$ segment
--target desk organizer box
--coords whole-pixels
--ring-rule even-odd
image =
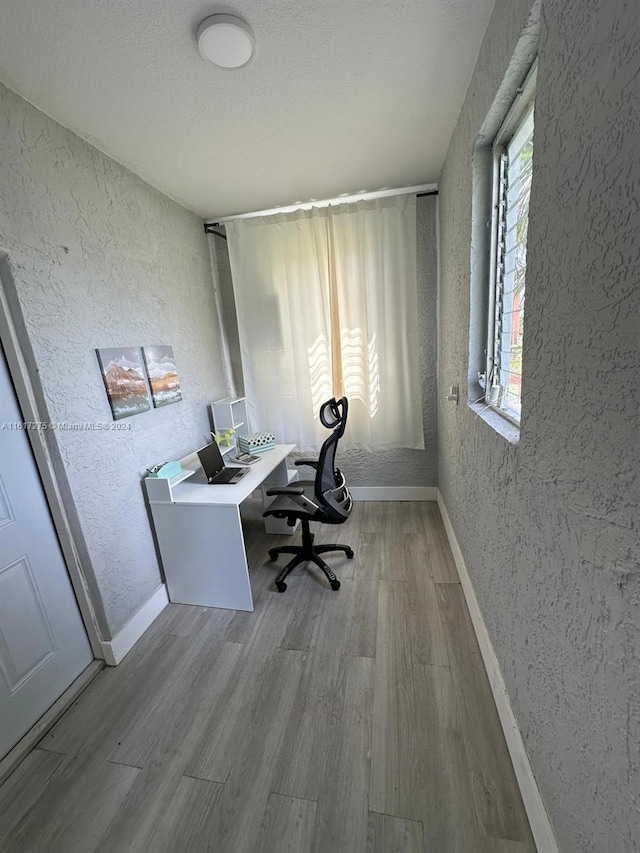
[[[180,462],[176,461],[172,461],[157,465],[153,469],[148,469],[148,476],[152,478],[165,479],[170,479],[180,474],[182,470]]]
[[[237,443],[240,451],[254,454],[266,451],[275,447],[275,434],[264,431],[262,432],[253,433],[243,436],[238,436]]]

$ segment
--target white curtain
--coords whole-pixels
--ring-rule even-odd
[[[416,271],[416,195],[405,195],[263,217],[232,220],[226,226],[238,322],[246,394],[252,428],[273,430],[278,441],[295,443],[302,450],[315,450],[327,436],[317,417],[321,403],[333,395],[349,397],[349,419],[343,446],[423,448],[421,389],[418,362]]]

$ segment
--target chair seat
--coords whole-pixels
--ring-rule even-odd
[[[289,496],[282,495],[275,498],[269,506],[263,513],[263,517],[272,516],[279,518],[293,517],[291,518],[325,521],[327,517],[326,514],[322,508],[315,509],[313,506],[308,510],[292,500]],[[297,488],[302,488],[304,493],[303,497],[307,498],[314,506],[316,501],[314,489],[315,487],[314,481],[308,481],[295,481],[291,485]]]

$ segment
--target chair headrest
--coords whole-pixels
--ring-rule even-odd
[[[325,428],[333,430],[338,428],[340,431],[338,437],[342,437],[346,424],[348,409],[348,399],[344,396],[338,400],[332,398],[324,403],[320,408],[319,417],[321,422]]]

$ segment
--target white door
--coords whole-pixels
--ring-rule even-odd
[[[60,548],[26,432],[10,426],[21,422],[22,418],[3,353],[0,347],[0,759],[6,754],[92,661],[93,657]]]

